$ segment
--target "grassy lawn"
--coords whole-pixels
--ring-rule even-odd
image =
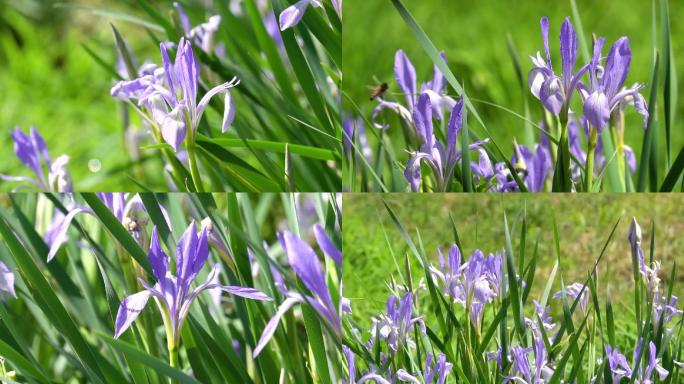
[[[619,330],[627,335],[633,321],[629,314],[633,298],[631,256],[627,239],[631,218],[635,216],[643,228],[644,250],[648,258],[651,232],[650,221],[656,224],[656,239],[654,259],[662,262],[663,281],[667,283],[673,263],[683,265],[684,224],[682,220],[684,196],[665,194],[619,195],[615,194],[595,195],[497,195],[433,194],[420,196],[405,194],[345,194],[343,205],[344,228],[343,235],[345,296],[351,299],[354,319],[367,327],[371,316],[382,312],[389,292],[387,288],[391,276],[398,276],[392,256],[392,251],[403,269],[405,254],[409,256],[414,282],[424,275],[383,205],[383,200],[389,205],[416,242],[418,231],[426,251],[432,263],[438,263],[436,247],[448,248],[454,241],[449,216],[454,218],[463,248],[462,253],[468,257],[477,247],[486,253],[500,251],[505,247],[503,212],[507,214],[512,235],[514,253],[519,252],[520,214],[526,207],[528,221],[527,244],[527,258],[531,257],[535,240],[539,242],[537,271],[531,294],[533,299],[540,296],[556,257],[553,236],[553,217],[557,221],[560,238],[561,260],[560,271],[566,284],[584,279],[598,256],[616,221],[620,218],[620,223],[599,267],[599,283],[601,292],[610,285],[611,298],[619,315],[617,321],[628,321],[624,328]],[[684,293],[684,274],[678,269],[674,294],[680,296]],[[560,288],[559,274],[556,279],[552,293]],[[560,315],[560,306],[554,305],[554,317]]]

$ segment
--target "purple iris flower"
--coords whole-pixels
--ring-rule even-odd
[[[553,165],[550,152],[547,148],[542,145],[537,145],[534,152],[525,146],[516,144],[514,153],[511,162],[517,171],[522,174],[522,179],[528,191],[533,192],[539,192],[543,191],[548,178],[553,171]]]
[[[677,296],[672,295],[669,300],[665,297],[660,298],[660,293],[656,292],[654,296],[653,311],[653,323],[658,324],[662,322],[663,326],[667,325],[671,321],[674,316],[681,316],[684,312],[680,309],[677,308],[677,303],[678,299]]]
[[[284,59],[282,60],[288,60],[286,50],[285,52],[284,44],[278,22],[273,12],[269,12],[263,16],[263,22],[267,32],[271,37],[275,43]]]
[[[111,90],[112,96],[125,100],[135,99],[149,111],[149,117],[152,122],[159,127],[162,138],[177,151],[189,130],[192,138],[198,126],[202,116],[211,98],[220,93],[225,93],[225,107],[222,128],[222,132],[226,131],[233,121],[235,116],[235,105],[229,89],[239,84],[237,78],[212,88],[197,103],[200,66],[193,52],[191,43],[182,37],[177,48],[175,63],[170,61],[165,43],[160,44],[163,65],[163,69],[152,66],[147,66],[137,79],[118,82]]]
[[[0,174],[0,180],[7,181],[12,181],[29,182],[44,191],[55,192],[72,192],[72,186],[71,178],[67,166],[69,159],[68,155],[61,155],[52,162],[49,155],[45,141],[35,128],[31,127],[28,135],[24,134],[17,126],[11,133],[14,144],[14,150],[15,154],[23,164],[34,172],[36,178],[25,176],[12,176]]]
[[[623,85],[629,71],[631,62],[631,51],[628,37],[621,37],[612,46],[608,55],[605,68],[598,65],[605,39],[600,37],[596,42],[594,48],[594,55],[589,65],[589,87],[580,84],[578,88],[584,102],[584,113],[588,121],[600,132],[609,121],[612,113],[617,109],[622,110],[628,105],[632,105],[643,117],[643,125],[646,129],[649,115],[644,97],[639,92],[645,86],[638,83],[627,89]]]
[[[471,322],[475,328],[479,329],[483,314],[485,305],[491,302],[501,294],[502,276],[502,254],[496,253],[485,257],[481,250],[476,250],[465,263],[461,265],[461,253],[457,246],[453,244],[445,261],[441,251],[438,249],[440,264],[440,270],[432,266],[430,269],[433,275],[437,277],[442,283],[442,291],[454,301],[469,309]]]
[[[416,73],[415,68],[403,50],[398,50],[395,55],[394,70],[395,78],[398,84],[405,96],[406,100],[406,104],[409,110],[413,111],[417,100],[416,99],[418,94],[416,87]]]
[[[351,349],[345,345],[341,345],[346,358],[349,376],[348,380],[342,379],[342,384],[362,384],[368,382],[372,380],[378,384],[391,384],[391,382],[386,379],[372,370],[364,374],[357,380],[356,375],[355,355]]]
[[[547,350],[542,338],[535,336],[533,347],[516,346],[511,348],[510,358],[512,362],[511,372],[512,376],[505,377],[507,381],[513,381],[522,383],[533,384],[548,382],[553,375],[554,370],[549,363]],[[528,359],[528,355],[533,352],[534,354],[534,366],[532,367]]]
[[[536,145],[534,152],[524,145],[514,144],[514,152],[511,161],[519,176],[529,192],[538,192],[543,191],[547,180],[553,172],[553,165],[550,152],[549,147],[543,143]],[[471,161],[471,169],[477,180],[488,185],[487,190],[493,192],[508,192],[519,191],[520,189],[509,169],[503,161],[493,165],[487,153],[484,149],[478,149],[479,158],[477,163]]]
[[[511,348],[511,354],[512,365],[511,370],[514,375],[520,376],[525,380],[523,381],[527,383],[531,382],[532,376],[531,368],[527,357],[534,349],[530,347],[528,348],[520,346],[516,346]]]
[[[210,53],[214,47],[214,36],[218,29],[222,18],[218,15],[211,16],[206,22],[193,27],[192,28],[187,14],[183,8],[179,3],[175,2],[173,4],[177,11],[183,27],[186,38],[204,51]]]
[[[342,266],[342,254],[335,246],[327,235],[322,225],[318,223],[314,225],[313,230],[317,243],[323,252],[327,255],[340,267]]]
[[[342,13],[343,5],[343,0],[331,0],[333,5],[333,7],[338,15],[341,17]]]
[[[492,192],[510,192],[519,190],[517,184],[513,178],[509,169],[504,162],[493,164],[484,148],[481,148],[477,151],[479,155],[478,162],[471,162],[471,168],[475,180],[479,183],[484,183],[486,190]]]
[[[529,73],[528,82],[533,95],[541,101],[546,110],[558,117],[563,109],[567,113],[572,95],[581,77],[588,69],[587,64],[575,72],[578,42],[577,36],[569,17],[566,17],[562,25],[560,35],[561,67],[561,72],[560,76],[555,73],[551,61],[549,46],[549,22],[547,17],[542,17],[540,22],[544,48],[545,58],[538,51],[536,57],[530,56],[534,67]]]
[[[13,272],[8,268],[6,264],[0,261],[0,292],[4,292],[11,295],[15,298],[17,298],[14,286],[15,280],[15,276]]]
[[[457,245],[453,244],[445,260],[444,256],[440,248],[438,248],[438,254],[440,266],[440,270],[431,265],[430,269],[432,274],[438,277],[442,282],[442,292],[455,299],[461,300],[464,296],[464,288],[461,279],[462,272],[461,259],[462,258],[460,250]]]
[[[644,372],[641,367],[637,367],[636,383],[651,384],[655,382],[652,378],[653,374],[657,374],[659,382],[665,380],[670,373],[660,364],[660,360],[657,356],[656,345],[650,340],[648,347],[648,363]],[[610,346],[606,346],[606,353],[608,361],[608,366],[611,372],[614,384],[620,383],[623,378],[628,378],[633,375],[633,371],[629,366],[624,355],[619,353],[617,347],[612,350]],[[643,347],[643,339],[639,337],[633,356],[633,362],[635,365]]]
[[[397,297],[393,295],[388,298],[386,305],[386,313],[374,318],[371,333],[370,345],[374,345],[376,336],[379,334],[380,338],[386,342],[390,350],[398,353],[400,345],[411,348],[415,348],[415,342],[410,338],[410,334],[414,325],[418,325],[423,333],[427,332],[421,315],[414,318],[413,311],[413,296],[411,292],[407,292],[401,298],[397,304]]]
[[[650,379],[655,372],[657,374],[659,381],[665,380],[670,373],[660,364],[660,360],[657,356],[656,347],[652,340],[649,343],[649,361],[643,376],[642,383],[646,383],[650,384],[654,382]]]
[[[423,380],[421,381],[418,377],[408,373],[405,369],[399,369],[397,372],[397,377],[400,381],[413,383],[414,384],[444,384],[449,373],[454,366],[446,360],[446,356],[440,353],[435,361],[434,356],[431,351],[426,354],[425,369],[422,375]]]
[[[322,7],[323,5],[320,0],[299,0],[298,2],[288,7],[282,11],[279,17],[280,30],[283,31],[294,26],[300,22],[306,11],[309,6],[318,7]]]
[[[542,325],[547,332],[552,329],[557,325],[553,321],[552,317],[549,314],[550,310],[550,306],[542,307],[540,303],[533,299],[534,306],[535,304],[536,313],[541,322]],[[534,324],[538,324],[535,321]]]
[[[147,217],[141,216],[141,213],[146,211],[141,199],[137,194],[132,198],[127,201],[127,194],[123,193],[97,193],[97,195],[104,204],[137,241],[139,245],[144,246],[146,241],[143,231],[147,222]],[[72,222],[77,215],[82,214],[88,214],[96,216],[92,209],[86,206],[70,204],[72,207],[65,216],[60,209],[55,209],[52,221],[45,235],[45,240],[50,248],[47,257],[48,262],[52,260],[61,246],[67,242],[68,238],[67,232]],[[168,214],[164,208],[160,206],[163,215],[169,224]]]
[[[169,258],[161,248],[156,228],[152,231],[150,248],[148,259],[157,282],[153,287],[140,278],[140,282],[145,289],[140,292],[127,296],[121,303],[117,314],[115,332],[115,338],[119,337],[135,320],[146,305],[150,297],[155,297],[160,307],[166,328],[171,333],[166,335],[170,340],[171,345],[178,345],[182,325],[189,312],[190,306],[195,298],[203,291],[216,288],[235,295],[256,300],[267,301],[271,299],[261,291],[248,287],[221,285],[216,278],[220,270],[215,264],[210,272],[206,282],[191,290],[191,285],[208,259],[209,253],[206,228],[197,235],[194,220],[188,227],[179,241],[176,248],[175,275],[169,270]]]
[[[398,50],[395,55],[394,66],[394,70],[395,80],[404,94],[406,102],[406,107],[396,102],[385,101],[382,97],[377,97],[378,105],[374,108],[371,119],[377,128],[384,129],[388,126],[376,122],[380,112],[386,109],[392,110],[409,125],[413,124],[413,113],[418,101],[419,95],[427,94],[431,102],[433,117],[442,120],[444,110],[452,110],[456,102],[453,98],[445,94],[446,88],[445,78],[439,69],[435,64],[432,80],[421,84],[418,92],[415,68],[403,50]],[[447,60],[443,52],[439,53],[446,64]]]
[[[632,370],[629,365],[627,361],[625,356],[619,352],[618,347],[613,348],[609,345],[606,345],[606,355],[607,363],[612,375],[613,383],[616,384],[620,383],[623,378],[630,378],[632,375]]]
[[[351,157],[352,149],[352,144],[354,144],[354,140],[358,139],[361,148],[359,148],[364,157],[370,160],[372,154],[366,133],[364,123],[361,117],[356,118],[356,119],[345,116],[342,122],[342,127],[344,131],[343,144],[346,155]]]
[[[333,302],[326,280],[326,274],[313,248],[306,242],[289,231],[285,231],[278,236],[290,265],[305,287],[311,292],[312,296],[304,295],[297,292],[285,290],[284,284],[280,284],[281,293],[287,298],[281,303],[274,315],[267,324],[252,355],[255,357],[260,353],[273,336],[281,318],[293,305],[301,303],[309,304],[326,322],[338,336],[342,334],[342,327],[340,313],[341,308],[337,308]],[[314,230],[320,249],[333,259],[341,261],[341,252],[335,248],[321,227]]]
[[[427,93],[432,102],[434,117],[442,119],[442,106],[452,109],[455,102],[452,98],[444,95],[446,84],[443,74],[436,65],[434,67],[432,80],[420,85],[420,92],[417,91],[416,82],[416,72],[414,66],[406,55],[402,50],[398,50],[395,55],[394,72],[396,81],[405,95],[407,105],[409,110],[413,111],[417,103],[418,96]],[[440,53],[442,60],[446,63],[446,57],[444,53]]]
[[[588,294],[588,290],[583,283],[576,282],[566,287],[565,286],[565,290],[556,292],[553,297],[555,299],[562,299],[563,295],[573,300],[573,301],[579,297],[579,304],[582,311],[586,313],[586,309],[589,297]]]
[[[579,119],[571,119],[568,122],[568,139],[570,142],[570,153],[577,161],[571,161],[572,176],[574,180],[579,180],[581,176],[582,168],[586,166],[587,153],[582,148],[582,137],[581,133],[584,132],[584,139],[589,137],[591,128],[589,122],[585,116],[580,116]],[[607,159],[603,151],[603,138],[598,136],[594,153],[594,173],[600,173],[602,169],[606,166]],[[622,151],[624,155],[626,163],[632,173],[636,172],[636,156],[633,149],[629,145],[623,144]],[[543,137],[546,149],[550,148],[548,138]]]
[[[464,118],[462,97],[454,104],[446,130],[446,145],[441,144],[436,138],[433,129],[433,106],[430,96],[426,93],[421,94],[413,111],[413,120],[420,145],[420,150],[411,153],[404,174],[413,192],[419,191],[421,182],[421,163],[425,162],[431,170],[438,191],[446,191],[449,187],[454,169],[461,157],[461,151],[457,149],[457,137],[462,127]],[[485,145],[485,140],[468,145],[471,150],[475,150]]]

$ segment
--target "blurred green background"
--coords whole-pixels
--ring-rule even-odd
[[[70,155],[69,169],[80,190],[139,190],[120,169],[130,160],[124,144],[122,107],[108,94],[114,81],[111,75],[91,58],[82,46],[86,45],[111,64],[117,63],[110,22],[115,24],[142,61],[146,59],[157,61],[157,50],[150,44],[142,29],[132,24],[93,13],[87,9],[77,9],[73,7],[104,7],[115,12],[134,12],[125,2],[83,0],[64,2],[42,0],[2,1],[0,3],[0,87],[2,94],[0,107],[0,172],[12,175],[26,175],[30,174],[14,156],[12,143],[9,133],[17,125],[26,133],[33,124],[49,144],[52,159],[62,154]],[[15,187],[17,183],[7,184],[1,188],[6,191]]]
[[[528,226],[526,260],[532,256],[535,240],[539,241],[537,269],[530,298],[539,299],[556,258],[553,234],[553,216],[557,221],[560,239],[561,265],[552,292],[560,289],[560,272],[567,285],[586,278],[617,220],[621,220],[599,266],[599,290],[604,291],[609,284],[617,321],[629,321],[621,331],[628,335],[632,322],[633,284],[630,249],[627,238],[632,217],[636,217],[643,230],[643,248],[648,258],[652,219],[656,226],[654,259],[662,262],[662,282],[668,285],[673,263],[677,263],[677,275],[673,293],[681,298],[684,293],[684,240],[684,194],[594,194],[590,195],[552,194],[521,195],[515,194],[440,194],[420,195],[396,194],[344,194],[343,206],[344,296],[351,299],[353,318],[365,327],[370,326],[370,316],[382,313],[389,293],[387,285],[392,275],[399,277],[390,250],[394,252],[402,269],[405,256],[409,255],[414,283],[425,275],[383,205],[383,200],[388,204],[416,243],[418,230],[431,263],[438,263],[436,247],[446,249],[454,243],[450,215],[455,220],[465,259],[478,247],[485,253],[502,251],[505,246],[503,215],[504,209],[508,217],[514,252],[518,256],[522,209],[527,209]],[[554,305],[554,318],[560,314],[560,306]],[[424,291],[424,305],[429,301]],[[604,306],[605,296],[599,296]]]
[[[573,15],[570,0],[555,1],[451,0],[404,0],[403,2],[439,50],[444,50],[451,70],[472,98],[486,100],[523,114],[523,96],[529,99],[532,120],[538,122],[542,116],[540,104],[530,93],[528,88],[521,89],[507,45],[507,35],[511,36],[520,61],[526,85],[528,72],[532,65],[528,56],[543,50],[539,21],[543,15],[550,18],[550,45],[554,67],[560,72],[559,33],[564,17]],[[393,69],[394,53],[402,48],[416,67],[418,83],[431,80],[433,64],[389,0],[374,1],[358,0],[345,0],[345,22],[343,40],[343,89],[368,117],[376,103],[369,100],[371,88],[381,82],[388,82],[390,99],[404,100],[394,79]],[[577,0],[585,34],[589,40],[592,32],[607,38],[607,45],[624,35],[630,38],[633,57],[631,69],[625,84],[629,86],[636,82],[650,83],[653,58],[652,47],[651,0]],[[473,102],[495,140],[508,156],[511,152],[513,136],[522,142],[524,121],[500,109]],[[678,22],[684,15],[684,1],[670,1],[671,35],[678,73],[684,73],[684,40],[684,25]],[[630,109],[627,113],[626,143],[639,154],[643,135],[640,116]],[[678,120],[672,131],[672,149],[674,157],[684,143],[684,121],[681,117],[684,107],[680,97]],[[397,129],[390,133],[397,153],[403,153],[401,130]],[[665,149],[664,122],[660,122],[661,144]],[[679,94],[684,96],[683,76],[679,75]],[[344,109],[349,112],[356,112],[348,101]],[[473,124],[478,134],[483,135],[480,125]],[[642,92],[648,99],[649,87]],[[603,49],[605,56],[608,52],[608,46]],[[658,29],[658,48],[661,43]],[[578,66],[584,61],[579,57]]]

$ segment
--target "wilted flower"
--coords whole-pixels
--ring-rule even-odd
[[[13,272],[8,268],[6,264],[0,261],[0,291],[5,292],[11,295],[16,298],[17,297],[14,286],[15,276]]]
[[[291,267],[307,289],[314,295],[312,296],[303,295],[297,292],[285,290],[284,283],[279,286],[286,298],[266,325],[253,353],[255,357],[259,354],[274,335],[281,317],[294,305],[300,303],[305,303],[311,306],[330,326],[337,335],[341,335],[342,331],[341,319],[339,314],[340,310],[334,304],[326,282],[326,275],[316,254],[309,244],[289,231],[285,231],[278,236]],[[341,253],[332,244],[320,227],[316,236],[320,249],[334,260],[338,258],[341,262]]]
[[[72,182],[67,166],[69,159],[68,155],[61,155],[52,163],[44,140],[35,128],[31,126],[29,135],[24,134],[17,126],[12,132],[11,136],[14,142],[14,150],[15,154],[23,164],[34,172],[36,178],[25,176],[12,176],[0,174],[0,180],[28,182],[36,186],[43,191],[56,192],[72,192]]]
[[[170,340],[170,345],[177,346],[180,338],[180,331],[193,301],[202,291],[217,288],[235,295],[256,300],[271,300],[267,295],[253,288],[247,287],[221,285],[216,278],[220,270],[216,266],[212,267],[206,282],[191,291],[191,285],[208,258],[209,253],[207,239],[207,231],[203,228],[198,237],[193,220],[188,227],[177,244],[175,266],[175,276],[169,269],[169,258],[161,248],[155,226],[152,232],[150,248],[148,259],[157,282],[154,286],[150,286],[146,281],[139,279],[145,290],[128,296],[122,301],[117,314],[115,334],[116,339],[130,326],[144,308],[150,297],[155,297],[162,312],[162,317],[167,328],[172,333],[166,335]]]
[[[212,97],[220,93],[225,93],[225,107],[222,128],[222,132],[226,131],[234,119],[235,108],[233,99],[228,90],[240,83],[236,78],[211,89],[197,102],[200,66],[193,52],[191,43],[182,37],[177,48],[175,63],[170,62],[165,43],[160,44],[163,67],[149,66],[142,70],[139,78],[132,80],[120,81],[111,90],[112,96],[125,100],[136,99],[141,106],[146,108],[152,121],[159,126],[161,137],[177,151],[188,133],[188,127],[192,140],[201,118]]]
[[[660,268],[660,262],[655,260],[651,266],[647,266],[641,246],[641,228],[635,218],[633,218],[630,228],[628,239],[631,245],[632,257],[635,258],[641,275],[649,294],[653,297],[659,291],[660,279],[658,275]]]
[[[432,353],[428,352],[426,356],[425,369],[422,375],[423,380],[422,381],[417,377],[409,373],[403,369],[399,369],[397,372],[397,377],[400,381],[413,383],[416,384],[445,384],[447,376],[453,367],[453,364],[447,362],[445,355],[440,353],[435,361]]]

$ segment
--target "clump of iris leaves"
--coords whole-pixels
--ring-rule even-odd
[[[406,260],[391,253],[397,271],[388,283],[389,292],[385,310],[372,317],[370,328],[365,328],[347,316],[343,322],[345,329],[344,348],[349,382],[406,383],[442,384],[455,382],[474,383],[681,383],[681,349],[682,311],[672,293],[676,267],[669,270],[656,259],[655,224],[650,227],[650,249],[646,247],[639,224],[633,218],[629,232],[617,235],[630,245],[631,257],[620,258],[626,263],[632,263],[633,298],[621,297],[619,307],[627,310],[614,310],[615,294],[629,296],[629,292],[611,292],[599,274],[607,250],[616,235],[619,219],[609,231],[594,264],[588,266],[585,277],[571,283],[564,280],[562,266],[563,253],[555,219],[553,225],[555,262],[541,283],[535,281],[539,276],[539,242],[529,242],[526,212],[523,206],[512,228],[504,212],[502,250],[466,250],[461,246],[455,222],[450,225],[454,237],[436,250],[424,250],[419,231],[412,237],[389,207],[385,204],[389,215],[407,243]],[[514,247],[513,228],[519,228],[519,247]],[[409,258],[416,257],[421,268],[412,270]],[[537,293],[533,287],[544,287]]]
[[[294,4],[280,0],[267,1],[215,2],[210,6],[197,2],[184,1],[155,4],[146,0],[139,0],[127,5],[135,14],[112,10],[102,6],[59,4],[69,12],[82,12],[109,19],[113,30],[112,52],[116,51],[117,62],[99,54],[84,41],[83,48],[112,77],[112,97],[121,100],[123,115],[112,111],[112,119],[120,118],[130,159],[120,168],[104,164],[106,172],[124,172],[141,190],[262,192],[267,191],[340,191],[342,143],[339,127],[339,111],[341,4],[335,1],[305,1]],[[126,35],[116,29],[125,23],[128,31],[137,29],[136,47],[146,42],[158,53],[152,57],[132,50]],[[58,127],[35,127],[44,132]]]
[[[358,102],[346,97],[343,125],[346,160],[343,181],[346,191],[412,191],[433,192],[456,191],[528,191],[581,192],[671,191],[678,188],[684,168],[684,147],[673,157],[671,138],[677,104],[677,83],[671,39],[668,0],[653,0],[652,76],[635,85],[625,84],[632,54],[627,36],[612,43],[600,37],[601,31],[589,38],[584,34],[578,6],[571,0],[573,17],[564,21],[542,18],[542,35],[545,39],[544,48],[540,37],[540,54],[526,53],[533,60],[526,66],[509,39],[508,47],[522,92],[534,94],[536,103],[530,104],[524,97],[524,110],[520,112],[484,101],[471,99],[448,66],[449,50],[440,53],[401,0],[391,0],[394,6],[434,65],[436,75],[428,81],[417,80],[410,59],[400,49],[395,57],[394,74],[397,84],[389,84],[389,90],[372,99],[375,109],[372,115],[364,113]],[[490,132],[500,129],[487,124],[476,107],[483,104],[499,108],[518,117],[521,129],[514,135],[526,142],[497,143]],[[642,143],[625,143],[624,132],[633,129],[644,130]],[[643,124],[625,125],[624,114],[638,113],[643,116]],[[557,38],[560,29],[560,54],[548,50],[548,40]],[[400,130],[404,144],[392,143],[387,130]],[[505,156],[503,147],[513,145],[512,157]],[[453,97],[448,94],[447,86],[457,94]]]
[[[337,383],[340,376],[341,306],[340,204],[336,195],[312,194],[87,194],[56,194],[0,194],[0,292],[0,365],[3,382],[51,383],[200,383]]]

